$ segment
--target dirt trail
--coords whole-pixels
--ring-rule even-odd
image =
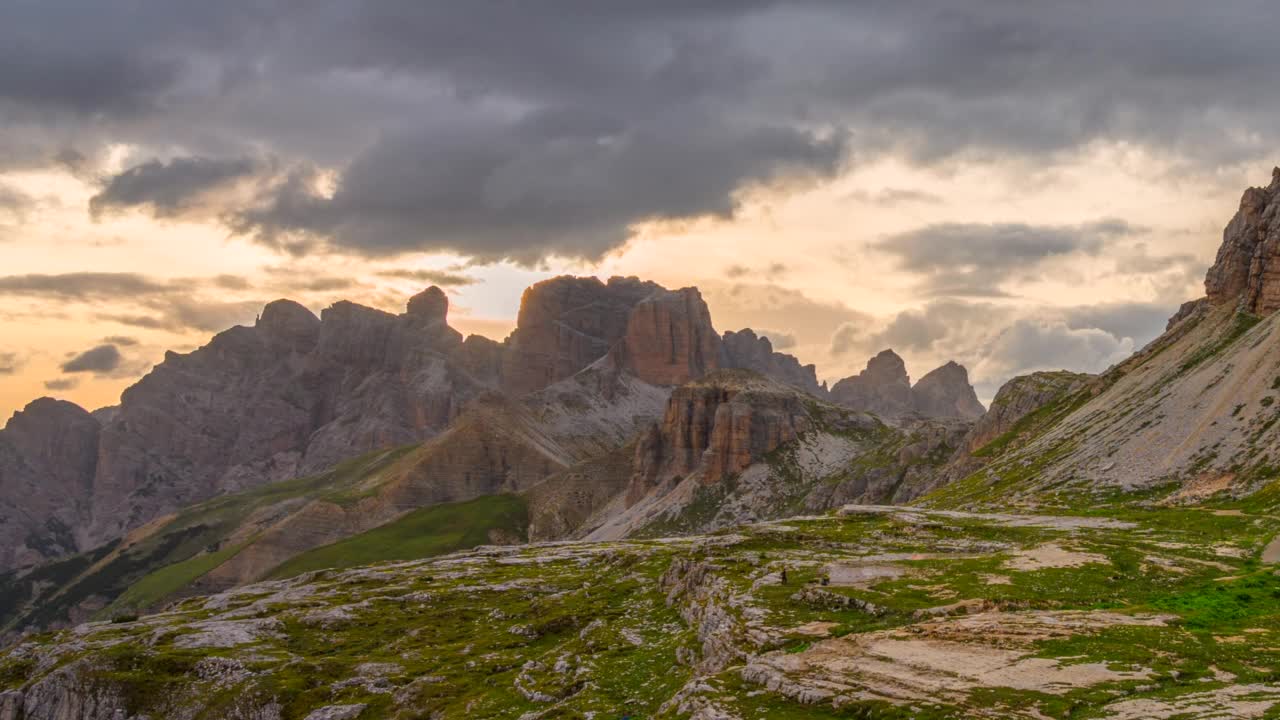
[[[1275,563],[1280,563],[1280,535],[1277,535],[1264,549],[1262,555],[1262,562],[1270,564]]]

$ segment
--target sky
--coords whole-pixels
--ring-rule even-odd
[[[1269,182],[1280,135],[1280,60],[1270,32],[1279,9],[1264,0],[1032,3],[1021,0],[677,1],[550,0],[544,3],[320,0],[130,0],[11,0],[0,5],[0,418],[45,394],[93,408],[107,406],[170,350],[187,353],[227,326],[251,323],[264,303],[289,296],[318,311],[341,298],[399,312],[409,296],[434,283],[451,294],[451,325],[500,340],[511,330],[524,286],[553,275],[636,275],[672,287],[699,286],[719,331],[752,327],[832,381],[857,372],[879,349],[894,348],[916,378],[951,358],[965,365],[984,402],[1011,376],[1044,368],[1099,372],[1154,338],[1180,303],[1203,294],[1203,277],[1244,188]]]

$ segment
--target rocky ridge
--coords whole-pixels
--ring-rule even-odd
[[[985,411],[968,379],[967,369],[954,362],[950,362],[928,373],[912,386],[903,359],[889,348],[870,359],[865,369],[857,375],[842,379],[831,387],[829,396],[831,401],[850,408],[873,413],[888,420],[897,421],[910,416],[974,419],[981,417]]]
[[[470,402],[496,390],[518,399],[567,379],[614,351],[614,365],[654,385],[676,384],[717,366],[719,341],[696,289],[671,292],[633,278],[557,278],[541,282],[525,292],[517,328],[503,345],[478,336],[465,338],[447,325],[448,297],[434,286],[410,299],[404,313],[397,315],[343,301],[325,309],[319,318],[297,303],[281,299],[266,306],[254,326],[231,328],[190,354],[173,353],[125,393],[119,406],[99,414],[102,428],[83,422],[97,444],[93,462],[71,463],[79,474],[72,489],[41,459],[10,452],[12,468],[0,477],[0,511],[13,520],[4,524],[7,553],[0,553],[0,570],[95,547],[157,517],[202,500],[324,470],[341,461],[370,451],[427,440],[448,428]],[[19,487],[36,481],[51,489],[74,490],[74,510],[28,503]]]
[[[1160,492],[1165,503],[1196,503],[1215,497],[1248,495],[1264,488],[1274,479],[1272,459],[1280,455],[1280,438],[1273,431],[1277,417],[1280,317],[1271,298],[1280,296],[1280,283],[1273,277],[1272,204],[1280,188],[1279,169],[1269,187],[1246,190],[1239,210],[1226,227],[1216,262],[1205,274],[1206,298],[1184,304],[1171,319],[1167,331],[1136,354],[1097,377],[1084,379],[1061,375],[1044,385],[1045,377],[1016,381],[1040,386],[1056,398],[1049,409],[1033,412],[1034,428],[1022,427],[1017,443],[991,441],[976,450],[987,457],[967,469],[985,468],[946,488],[936,502],[950,504],[1039,502],[1050,487],[1057,493]],[[1005,424],[996,415],[985,418],[974,432],[991,433],[980,428]],[[1031,392],[1019,406],[1031,406],[1042,393]],[[1014,383],[1010,391],[1022,393],[1025,387]]]
[[[802,390],[819,398],[825,397],[827,393],[825,383],[820,384],[817,379],[816,366],[812,364],[802,365],[794,356],[774,351],[773,346],[768,337],[758,335],[749,327],[736,332],[727,331],[723,334],[720,346],[721,350],[720,367],[748,369]]]

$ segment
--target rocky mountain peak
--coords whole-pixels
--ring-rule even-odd
[[[935,418],[952,418],[973,419],[981,416],[985,411],[969,381],[967,369],[952,360],[928,373],[912,387],[903,359],[890,349],[885,349],[869,360],[865,369],[857,375],[839,381],[831,388],[830,395],[833,401],[843,406],[872,413],[886,419],[896,420],[912,414]]]
[[[1244,192],[1238,210],[1223,231],[1223,240],[1213,265],[1206,274],[1205,287],[1210,302],[1216,305],[1236,302],[1245,311],[1264,316],[1280,308],[1280,222],[1276,219],[1280,210],[1280,168],[1274,168],[1270,186],[1249,188]]]
[[[647,383],[664,386],[679,386],[719,367],[720,339],[712,324],[709,310],[697,288],[687,287],[676,291],[657,290],[636,305],[629,316],[623,338],[611,353],[616,363]]]
[[[15,412],[3,429],[11,438],[18,435],[40,438],[42,442],[50,435],[50,431],[58,427],[76,423],[81,423],[88,427],[91,422],[94,426],[98,422],[84,409],[73,403],[48,397],[42,397],[28,403],[22,410]]]
[[[890,349],[885,349],[869,360],[865,369],[857,375],[840,380],[830,389],[831,398],[837,403],[851,408],[868,411],[886,418],[896,418],[912,410],[911,386],[903,359]]]
[[[75,532],[87,519],[83,502],[98,459],[99,422],[89,413],[74,403],[44,397],[31,402],[23,410],[16,412],[0,432],[0,541],[0,568],[19,566],[76,550]]]
[[[523,293],[516,328],[506,340],[502,376],[503,387],[510,395],[519,396],[539,390],[571,376],[606,354],[623,337],[633,306],[661,287],[632,277],[613,277],[606,283],[595,277],[578,277],[565,275],[545,280],[528,287]]]
[[[431,286],[410,298],[407,304],[407,314],[416,321],[425,324],[446,324],[449,305],[448,297],[438,286]]]
[[[862,376],[884,383],[902,383],[909,384],[909,379],[904,360],[890,348],[882,351],[868,361],[867,366]]]
[[[826,389],[818,383],[815,364],[802,365],[794,356],[775,351],[769,338],[755,333],[750,327],[739,331],[725,331],[720,344],[720,366],[724,368],[739,368],[752,370],[818,396],[825,396]]]
[[[255,327],[270,340],[304,351],[314,346],[319,333],[320,321],[312,312],[297,302],[286,299],[280,299],[267,304],[255,323]]]
[[[977,398],[976,393],[969,381],[967,369],[952,360],[922,377],[911,390],[916,411],[926,416],[941,417],[979,418],[985,413],[985,409]]]

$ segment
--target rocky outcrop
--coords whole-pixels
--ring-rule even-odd
[[[772,344],[767,337],[758,336],[750,327],[737,332],[726,331],[721,339],[719,367],[749,369],[819,397],[825,396],[827,392],[825,384],[819,384],[816,374],[816,366],[812,364],[802,365],[794,356],[774,351]]]
[[[678,386],[702,376],[718,367],[720,340],[712,325],[709,311],[699,291],[693,287],[672,291],[658,290],[635,305],[627,321],[625,333],[610,353],[616,365],[647,383],[663,386]]]
[[[128,712],[126,700],[118,688],[96,679],[94,669],[90,663],[82,661],[66,665],[47,675],[23,691],[11,691],[0,695],[0,720],[144,720]]]
[[[975,390],[969,382],[967,371],[964,367],[954,362],[949,362],[922,377],[912,388],[912,400],[914,411],[927,417],[954,417],[972,419],[980,418],[986,411],[978,399]]]
[[[660,486],[670,485],[696,473],[702,484],[713,484],[741,471],[776,448],[795,439],[810,426],[809,414],[797,394],[751,372],[723,370],[678,388],[672,394],[661,422],[650,427],[637,442],[633,477],[627,495],[627,505],[633,505]]]
[[[1275,168],[1269,186],[1248,188],[1244,193],[1238,211],[1223,231],[1223,239],[1214,264],[1208,271],[1205,281],[1206,294],[1212,304],[1238,303],[1241,309],[1259,315],[1266,315],[1280,308],[1280,222],[1276,219],[1280,210],[1280,168]]]
[[[1065,371],[1039,372],[1013,378],[1004,384],[997,393],[987,413],[977,421],[966,437],[964,445],[969,452],[976,452],[997,438],[1011,431],[1025,418],[1032,413],[1062,399],[1073,395],[1084,389],[1095,376]]]
[[[506,340],[503,361],[502,386],[510,395],[519,396],[533,392],[570,377],[607,353],[625,334],[633,308],[642,300],[661,289],[658,285],[631,277],[613,277],[606,283],[594,277],[561,276],[537,283],[525,290],[521,302],[516,328]]]
[[[910,382],[903,359],[891,350],[884,350],[868,361],[866,368],[857,375],[840,380],[831,389],[830,394],[832,401],[843,406],[868,412],[887,418],[897,418],[911,411],[913,406]]]
[[[76,533],[88,520],[90,508],[87,502],[97,461],[100,426],[95,418],[76,404],[42,397],[32,402],[12,417],[0,433],[0,568],[28,565],[46,558],[74,552],[78,545]]]
[[[867,367],[857,375],[839,381],[831,388],[830,399],[839,405],[874,414],[889,421],[898,422],[909,416],[970,419],[980,417],[985,411],[968,379],[967,370],[956,362],[950,362],[928,373],[912,387],[903,359],[888,348],[868,361]]]

